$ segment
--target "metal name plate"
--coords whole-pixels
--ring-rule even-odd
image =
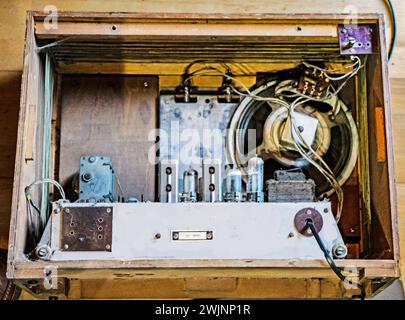
[[[172,240],[176,241],[179,240],[212,240],[213,238],[213,232],[211,231],[172,231]]]

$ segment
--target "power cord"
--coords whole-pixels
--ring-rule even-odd
[[[391,35],[391,41],[389,50],[388,55],[388,59],[390,60],[395,46],[397,30],[396,16],[395,13],[391,0],[384,0],[385,3],[388,8],[390,13],[391,23],[391,30],[392,28]]]
[[[326,248],[316,229],[312,220],[313,219],[307,219],[306,224],[307,222],[307,225],[310,229],[316,240],[320,248],[324,254],[326,260],[331,268],[334,272],[342,281],[351,285],[353,285],[360,289],[361,293],[361,297],[360,295],[361,300],[365,300],[365,292],[364,287],[360,284],[351,280],[349,280],[346,276],[342,274],[341,270],[337,267],[331,256],[329,252]]]

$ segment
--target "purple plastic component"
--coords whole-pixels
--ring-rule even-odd
[[[373,51],[372,47],[373,45],[373,30],[370,25],[339,25],[338,29],[339,35],[340,52],[344,55],[361,54],[371,54]]]

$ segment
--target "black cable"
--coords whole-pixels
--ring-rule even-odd
[[[336,265],[331,256],[329,252],[326,248],[317,231],[311,218],[306,221],[308,227],[312,230],[311,231],[315,238],[320,248],[324,254],[326,260],[331,268],[334,272],[342,281],[355,286],[360,289],[361,293],[361,299],[364,300],[365,296],[365,291],[363,286],[362,285],[352,281],[347,278]]]
[[[395,13],[391,0],[384,0],[384,1],[390,12],[391,20],[391,41],[389,50],[388,54],[388,58],[390,61],[395,45],[397,32],[397,28],[396,17]]]
[[[29,203],[40,215],[40,209],[36,206],[32,200],[31,198],[29,201]]]

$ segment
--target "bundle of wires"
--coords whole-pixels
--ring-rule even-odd
[[[215,73],[212,75],[220,75],[238,84],[242,88],[244,92],[240,91],[233,86],[231,88],[233,92],[243,97],[249,97],[258,101],[265,101],[268,103],[275,103],[288,109],[288,116],[287,121],[290,121],[291,135],[294,139],[295,146],[299,153],[325,177],[330,184],[335,189],[338,199],[338,205],[336,217],[337,223],[341,217],[343,206],[343,192],[333,172],[325,162],[316,152],[312,147],[305,142],[298,127],[295,122],[294,115],[294,111],[297,106],[302,105],[310,101],[319,101],[326,100],[337,95],[352,77],[357,74],[362,66],[360,58],[356,56],[352,56],[353,64],[339,69],[327,70],[307,63],[303,63],[307,66],[323,72],[331,81],[336,81],[345,80],[337,89],[332,88],[333,92],[328,91],[327,95],[323,99],[319,99],[300,93],[295,93],[287,98],[297,97],[293,102],[289,103],[285,100],[274,97],[264,97],[255,95],[240,81],[229,74],[229,68],[227,68],[227,72],[223,72],[217,68],[207,64],[204,68],[197,70],[190,74],[184,80],[183,85],[187,85],[191,78],[200,75],[207,75],[210,73]],[[348,279],[336,265],[314,226],[312,221],[307,221],[307,225],[310,229],[324,255],[327,262],[335,274],[343,281],[360,289],[361,293],[361,299],[365,299],[365,292],[364,287],[360,284]],[[337,77],[333,75],[344,70],[351,70]]]
[[[51,184],[57,187],[62,199],[66,201],[66,196],[64,191],[61,185],[56,181],[52,179],[42,179],[34,182],[25,188],[25,195],[27,202],[28,214],[29,218],[28,225],[29,231],[35,244],[39,241],[39,233],[45,226],[41,224],[41,220],[40,218],[41,212],[40,208],[33,203],[31,191],[34,186],[39,185],[46,185]],[[35,216],[34,212],[38,213]]]
[[[333,172],[327,164],[316,152],[312,147],[308,145],[302,137],[294,118],[294,112],[296,107],[310,101],[322,101],[330,99],[332,96],[336,96],[353,76],[356,75],[362,66],[360,58],[356,56],[351,56],[353,64],[337,69],[327,70],[311,64],[304,62],[305,66],[316,69],[324,73],[325,76],[332,81],[339,81],[344,80],[342,84],[336,89],[331,85],[333,92],[328,91],[327,95],[323,99],[318,99],[298,92],[288,96],[288,98],[297,97],[294,101],[290,103],[283,99],[276,97],[265,97],[256,95],[251,92],[243,82],[232,76],[229,73],[230,68],[225,64],[226,73],[217,68],[207,63],[201,68],[189,74],[183,81],[183,85],[188,85],[190,80],[194,77],[202,75],[221,75],[227,79],[231,80],[242,88],[243,92],[231,85],[232,91],[242,97],[248,97],[257,101],[264,101],[269,104],[274,103],[286,108],[288,111],[288,117],[287,119],[290,123],[291,135],[294,139],[295,146],[300,155],[312,165],[321,173],[336,192],[338,200],[337,212],[335,217],[338,223],[341,217],[343,206],[343,191],[336,178]],[[342,75],[336,76],[334,75],[345,70],[350,70]]]

